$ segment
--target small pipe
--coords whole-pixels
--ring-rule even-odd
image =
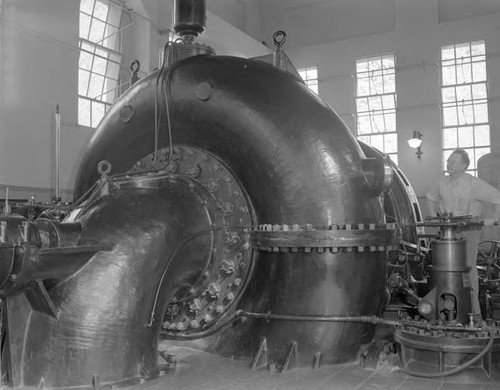
[[[374,315],[370,316],[356,316],[338,315],[334,316],[316,315],[292,315],[265,313],[246,312],[242,310],[237,310],[235,315],[239,317],[243,317],[267,320],[301,321],[322,322],[358,322],[376,324],[382,324],[401,327],[405,325],[430,330],[455,331],[462,331],[475,332],[482,329],[482,328],[444,326],[438,325],[434,325],[423,323],[415,323],[408,321],[403,321],[387,320]]]
[[[57,104],[55,114],[55,170],[56,168],[55,177],[55,200],[57,204],[61,200],[60,197],[60,155],[61,133],[61,128],[60,117],[59,104]]]
[[[4,206],[4,213],[5,215],[10,214],[9,196],[9,187],[6,187],[5,203]]]
[[[321,322],[358,322],[376,324],[383,324],[395,326],[401,325],[399,321],[387,320],[376,316],[354,316],[338,315],[334,316],[314,315],[292,315],[265,313],[259,313],[247,312],[240,310],[235,311],[236,316],[259,319],[268,320],[302,321]]]

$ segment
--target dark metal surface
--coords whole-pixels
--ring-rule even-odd
[[[23,296],[12,299],[9,305],[12,382],[17,386],[39,384],[42,377],[46,386],[56,387],[101,385],[143,380],[158,375],[156,344],[163,317],[167,315],[166,337],[211,336],[205,340],[207,347],[224,355],[253,357],[263,336],[268,340],[270,362],[290,366],[295,353],[300,365],[310,365],[320,357],[323,364],[352,361],[358,356],[359,348],[373,337],[374,325],[319,322],[267,322],[256,319],[232,322],[231,315],[237,309],[259,313],[270,311],[287,315],[369,316],[379,314],[385,299],[385,247],[372,251],[257,252],[249,244],[250,230],[260,223],[345,227],[344,238],[361,247],[373,247],[375,238],[383,239],[379,246],[393,244],[395,230],[387,228],[377,190],[388,177],[383,173],[368,176],[364,155],[354,138],[335,113],[292,76],[261,62],[228,57],[199,56],[180,61],[159,76],[155,73],[138,81],[109,111],[91,141],[77,175],[75,193],[76,200],[86,194],[67,221],[82,224],[78,247],[114,244],[111,252],[99,252],[77,273],[46,288],[54,307],[45,307],[45,312],[55,311],[55,317],[39,311],[31,311]],[[384,226],[383,232],[369,232],[353,239],[346,226]],[[159,125],[155,143],[155,88],[160,106]],[[131,115],[121,115],[124,106]]]
[[[147,189],[131,188],[116,192],[115,196],[100,198],[80,220],[83,227],[81,244],[111,242],[117,244],[112,252],[99,252],[77,275],[49,289],[49,294],[57,309],[58,321],[41,313],[32,312],[22,327],[9,325],[10,341],[25,338],[25,353],[13,353],[12,364],[16,369],[13,373],[13,384],[17,386],[36,386],[43,377],[46,386],[55,387],[81,386],[90,388],[97,377],[100,385],[151,378],[158,374],[156,343],[162,317],[169,299],[179,286],[185,283],[186,271],[169,265],[183,263],[194,268],[209,261],[215,233],[210,229],[212,222],[198,195],[184,182],[169,181],[160,188]],[[9,317],[15,317],[24,306],[22,300],[16,298],[9,307]],[[192,235],[198,235],[180,248],[176,246]],[[168,266],[168,283],[160,277]],[[153,305],[157,285],[160,289],[157,304]],[[149,324],[152,313],[157,320]]]
[[[174,18],[173,23],[174,27],[174,31],[183,37],[187,37],[191,40],[204,30],[206,22],[206,0],[174,0]]]
[[[261,250],[273,251],[277,251],[285,249],[308,249],[315,248],[325,250],[338,251],[341,247],[360,252],[369,251],[385,251],[395,249],[398,245],[400,241],[399,232],[394,223],[379,226],[372,224],[366,225],[362,224],[356,225],[332,225],[328,227],[315,227],[311,226],[301,227],[297,225],[290,226],[286,225],[261,225],[258,230],[252,232],[252,243]]]

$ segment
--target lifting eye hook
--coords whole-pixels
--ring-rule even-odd
[[[280,31],[276,31],[273,35],[273,41],[274,45],[280,48],[281,47],[285,44],[287,39],[287,35],[285,31],[279,30]]]
[[[97,168],[98,173],[100,174],[102,179],[106,178],[111,171],[111,164],[110,162],[106,160],[103,160],[98,163]]]

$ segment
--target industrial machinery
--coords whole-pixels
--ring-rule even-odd
[[[419,301],[420,321],[408,311],[409,318],[383,319],[382,312],[392,292],[403,290],[418,297],[411,288],[412,280],[423,280],[425,250],[419,242],[421,215],[416,197],[403,174],[387,158],[368,146],[359,144],[333,110],[312,93],[297,76],[282,69],[283,54],[272,65],[263,61],[212,55],[212,50],[192,41],[204,29],[204,1],[178,1],[176,30],[186,41],[166,44],[161,68],[135,83],[109,110],[88,146],[77,175],[74,208],[62,222],[46,218],[32,220],[11,214],[0,215],[0,296],[4,299],[2,356],[1,367],[5,383],[13,387],[92,388],[140,383],[176,369],[172,359],[158,356],[158,340],[204,340],[207,350],[226,356],[253,359],[252,368],[272,364],[283,372],[296,365],[313,367],[355,361],[373,338],[376,324],[383,323],[395,327],[404,369],[413,370],[409,356],[419,361],[437,350],[436,368],[442,372],[478,350],[488,375],[495,376],[497,328],[492,323],[484,329],[468,322],[467,287],[459,283],[465,272],[463,265],[454,265],[462,250],[448,221],[441,239],[435,242],[431,273],[432,292]],[[405,272],[387,272],[389,251],[406,265],[409,257],[418,266]],[[446,348],[458,340],[469,349],[450,358]]]

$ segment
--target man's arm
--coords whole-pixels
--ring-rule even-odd
[[[472,188],[476,199],[485,202],[489,202],[494,204],[494,212],[492,216],[484,220],[484,225],[490,226],[499,221],[500,217],[500,191],[483,180],[478,178],[474,184],[475,184]]]
[[[439,189],[440,187],[438,182],[437,184],[433,185],[427,193],[426,195],[428,208],[429,210],[429,215],[432,216],[437,216],[440,210],[439,208],[440,194]]]

